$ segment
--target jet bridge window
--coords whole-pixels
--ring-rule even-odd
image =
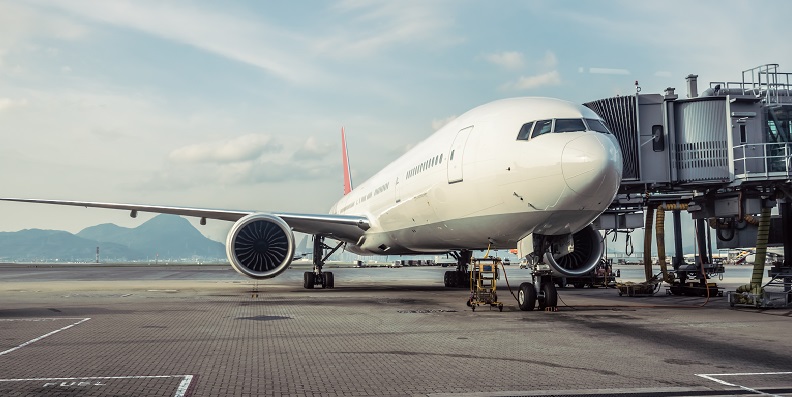
[[[611,134],[611,133],[607,127],[600,120],[594,119],[585,119],[585,121],[588,126],[588,130],[604,133]]]
[[[552,120],[541,120],[535,122],[535,125],[533,129],[532,138],[535,138],[541,135],[551,132],[552,126]]]
[[[529,139],[531,130],[533,126],[534,122],[528,122],[530,123],[525,123],[521,128],[518,134],[517,140],[527,140]]]
[[[555,126],[552,132],[559,133],[568,132],[585,131],[586,129],[582,119],[555,119]]]

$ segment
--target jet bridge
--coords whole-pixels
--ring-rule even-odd
[[[676,260],[673,264],[678,276],[683,277],[695,270],[686,271],[682,258],[678,211],[684,206],[696,221],[699,246],[703,248],[698,256],[705,265],[711,265],[711,253],[706,251],[710,234],[704,220],[715,230],[719,248],[737,248],[749,241],[756,246],[758,215],[763,209],[779,204],[784,227],[792,222],[790,208],[792,195],[792,73],[780,72],[778,64],[767,64],[743,71],[741,80],[732,82],[713,82],[699,95],[697,75],[687,75],[687,98],[680,98],[673,88],[667,88],[663,94],[639,94],[601,99],[584,103],[606,121],[618,140],[623,154],[623,179],[619,194],[609,210],[597,221],[600,228],[635,228],[650,225],[648,217],[654,209],[667,204],[674,208]],[[784,245],[785,259],[781,271],[792,272],[792,229],[784,231],[782,240],[769,242]],[[634,214],[645,210],[647,217],[645,224],[636,221]],[[649,261],[651,250],[646,248],[645,263]],[[651,275],[651,267],[647,266],[647,280]]]

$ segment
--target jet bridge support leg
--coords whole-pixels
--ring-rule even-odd
[[[313,263],[314,267],[313,271],[304,273],[304,288],[308,289],[312,289],[316,286],[330,289],[334,288],[334,276],[332,272],[322,272],[326,259],[342,246],[343,243],[341,242],[333,248],[324,243],[325,236],[316,234],[313,238]],[[325,254],[326,250],[330,251]]]

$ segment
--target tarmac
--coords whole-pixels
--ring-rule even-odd
[[[467,308],[468,290],[443,288],[441,267],[411,268],[335,269],[335,290],[303,290],[301,269],[292,269],[272,280],[254,283],[225,266],[179,266],[32,265],[0,264],[0,396],[547,396],[551,395],[710,396],[792,395],[792,309],[731,308],[724,297],[669,296],[663,291],[652,297],[620,297],[615,289],[561,289],[558,312],[519,311],[502,278],[498,291],[504,311]],[[507,270],[512,288],[527,279],[527,271]]]

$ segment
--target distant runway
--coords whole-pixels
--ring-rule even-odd
[[[715,297],[702,307],[705,298],[660,295],[646,298],[619,297],[614,289],[562,289],[562,306],[558,312],[520,312],[503,284],[498,294],[507,306],[503,312],[466,308],[467,290],[442,288],[442,268],[336,269],[336,290],[303,290],[301,269],[288,270],[281,278],[255,283],[222,266],[42,266],[0,265],[0,395],[106,396],[111,395],[147,396],[416,395],[454,396],[639,395],[647,396],[792,395],[792,347],[789,343],[792,310],[730,309],[724,298]],[[512,287],[527,279],[527,270],[508,270]]]

